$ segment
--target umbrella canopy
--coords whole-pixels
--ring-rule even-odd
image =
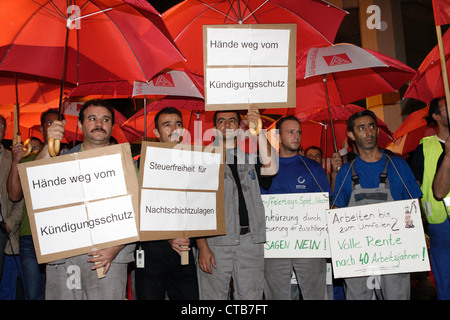
[[[99,98],[105,99],[110,98],[122,98],[145,97],[143,96],[153,97],[170,95],[181,96],[190,96],[199,98],[203,98],[203,77],[194,74],[188,71],[171,70],[163,73],[159,73],[148,82],[123,80],[91,83],[82,84],[76,87],[67,94],[68,98],[80,97]]]
[[[171,40],[159,14],[147,1],[129,0],[74,0],[70,1],[60,0],[2,0],[0,5],[0,69],[33,74],[66,81],[75,84],[91,82],[128,79],[146,81],[165,68],[184,59]]]
[[[202,30],[203,25],[232,24],[274,24],[297,23],[297,51],[302,51],[313,46],[333,44],[338,28],[347,12],[325,1],[315,0],[297,0],[293,1],[285,0],[185,0],[163,13],[162,17],[176,44],[187,60],[186,65],[192,72],[203,75]]]
[[[426,118],[428,115],[428,111],[429,107],[428,106],[410,114],[402,123],[393,134],[395,141],[390,143],[386,148],[402,156],[407,156],[410,152],[414,151],[419,144],[421,139],[424,137],[434,135],[437,133],[437,128],[432,124],[427,124]]]
[[[297,63],[297,78],[301,78],[297,82],[297,96],[301,97],[297,104],[297,112],[302,112],[328,105],[327,98],[329,98],[329,105],[345,105],[374,95],[396,91],[409,80],[413,78],[416,72],[411,68],[399,61],[388,56],[372,50],[361,48],[355,45],[343,43],[325,47],[315,47],[305,51],[299,55]],[[327,95],[324,86],[326,80]]]
[[[417,73],[411,81],[404,95],[404,98],[412,98],[429,104],[433,98],[445,96],[444,86],[442,76],[442,69],[439,50],[437,44],[428,54],[419,67]],[[443,49],[444,47],[446,65],[448,71],[450,68],[450,32],[447,31],[443,37]]]
[[[302,123],[302,146],[304,150],[311,146],[316,146],[322,149],[324,159],[325,158],[330,158],[333,152],[335,152],[334,147],[333,137],[331,133],[331,129],[329,112],[327,107],[323,107],[318,112],[314,112],[297,114]],[[336,140],[339,148],[341,147],[342,143],[347,137],[347,127],[346,123],[348,118],[355,113],[366,109],[356,105],[350,104],[345,106],[332,106],[331,110],[336,137]],[[387,144],[394,141],[392,134],[385,123],[381,120],[377,118],[377,124],[379,128],[378,146],[383,149]]]
[[[25,104],[32,103],[47,104],[54,100],[59,98],[61,82],[57,80],[29,74],[17,73],[14,72],[0,71],[0,105],[13,104]],[[67,86],[66,90],[68,90],[72,87]]]

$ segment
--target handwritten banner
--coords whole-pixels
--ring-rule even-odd
[[[262,195],[262,199],[265,209],[266,231],[265,258],[308,258],[306,257],[325,258],[330,257],[330,248],[328,238],[328,231],[326,220],[325,210],[329,208],[329,202],[328,193],[294,193],[292,194],[272,194]]]
[[[336,278],[341,278],[413,272],[429,271],[430,267],[421,218],[418,199],[397,201],[328,210],[326,215],[328,224],[334,276]]]

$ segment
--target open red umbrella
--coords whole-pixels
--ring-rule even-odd
[[[330,113],[332,105],[343,105],[378,94],[396,91],[415,75],[415,71],[411,68],[397,60],[385,55],[368,49],[364,49],[352,44],[337,44],[331,46],[311,48],[300,55],[297,66],[297,77],[301,79],[297,81],[297,96],[302,98],[297,99],[296,113],[317,110],[324,106],[328,106]],[[332,134],[333,132],[333,121],[330,117]]]
[[[177,45],[187,60],[186,65],[192,72],[203,75],[202,29],[203,25],[232,24],[274,24],[297,23],[297,51],[302,51],[313,46],[333,44],[338,28],[347,12],[325,1],[317,0],[194,0],[185,0],[163,13],[162,17]]]
[[[411,81],[403,97],[404,98],[412,98],[429,104],[433,98],[445,96],[444,86],[442,76],[442,69],[440,59],[439,47],[436,45],[428,54],[419,67],[417,73]],[[447,31],[443,37],[443,46],[445,53],[445,59],[448,71],[450,68],[450,32]]]
[[[119,80],[125,79],[147,81],[165,68],[184,59],[171,41],[159,13],[146,1],[130,0],[52,0],[2,0],[0,6],[0,69],[33,74],[61,80],[65,71],[65,81],[76,84],[98,81]]]
[[[148,81],[157,73],[177,62],[182,61],[183,57],[172,42],[159,14],[148,2],[136,0],[50,0],[3,0],[0,5],[0,70],[28,73],[61,80],[60,101],[59,109],[61,115],[63,91],[66,82],[74,84],[99,81],[121,80],[126,79]],[[55,152],[49,151],[52,155],[59,152],[56,144]]]
[[[405,157],[417,147],[423,137],[433,135],[437,133],[437,128],[432,123],[428,124],[425,118],[428,116],[428,111],[429,107],[428,106],[410,114],[402,123],[393,134],[395,141],[389,144],[386,148],[393,152]]]
[[[72,98],[83,97],[108,99],[115,98],[125,98],[144,97],[153,98],[162,97],[167,95],[184,96],[190,96],[199,98],[203,98],[203,77],[194,74],[188,71],[170,70],[170,71],[159,73],[148,82],[120,80],[114,81],[98,82],[82,84],[76,87],[67,94],[67,98]]]

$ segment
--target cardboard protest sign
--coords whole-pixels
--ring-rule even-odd
[[[90,252],[93,248],[102,249],[117,245],[130,243],[138,240],[138,192],[137,171],[131,156],[130,145],[127,143],[55,157],[49,159],[33,161],[19,164],[19,171],[38,262],[45,263]]]
[[[260,108],[283,108],[296,106],[296,24],[227,24],[223,25],[203,25],[205,110],[248,109],[251,105],[256,105]]]
[[[328,235],[328,231],[325,210],[329,208],[329,200],[328,193],[293,193],[291,194],[266,194],[262,195],[262,199],[265,209],[266,231],[266,241],[264,254],[265,258],[327,258],[331,256]]]
[[[143,142],[141,154],[140,177],[139,183],[141,188],[140,203],[140,241],[218,235],[226,233],[225,224],[223,190],[224,169],[223,154],[222,148],[208,147],[199,145],[193,146],[185,144],[162,143],[156,142]]]
[[[336,209],[327,210],[327,218],[331,248],[334,277],[340,278],[426,271],[430,271],[430,266],[418,201],[417,199],[412,199]]]

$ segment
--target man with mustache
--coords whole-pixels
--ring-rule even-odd
[[[353,114],[347,121],[347,136],[356,143],[358,154],[355,160],[345,163],[340,169],[337,175],[332,203],[333,207],[359,206],[368,204],[417,198],[421,197],[422,193],[410,168],[404,159],[397,156],[389,155],[386,151],[379,149],[377,143],[379,131],[375,114],[370,109]],[[373,284],[373,277],[363,277],[345,278],[345,287],[346,300],[371,300],[375,298],[389,300],[404,300],[410,298],[410,277],[409,273],[381,275],[378,289]]]
[[[101,299],[116,300],[125,300],[128,263],[134,261],[134,254],[135,244],[129,244],[93,251],[89,253],[53,262],[47,264],[46,300],[76,300],[81,299],[97,300]],[[114,110],[110,103],[104,100],[90,100],[83,104],[79,114],[78,125],[84,136],[84,141],[67,152],[73,153],[105,147],[109,145],[114,123]],[[52,137],[51,132],[56,131],[65,131],[62,122],[56,122],[49,127],[49,137]],[[69,286],[70,278],[76,273],[74,269],[79,269],[79,286]],[[99,279],[95,270],[99,268],[104,268],[104,274],[108,273],[106,277]],[[53,125],[58,126],[58,130],[50,130]]]

